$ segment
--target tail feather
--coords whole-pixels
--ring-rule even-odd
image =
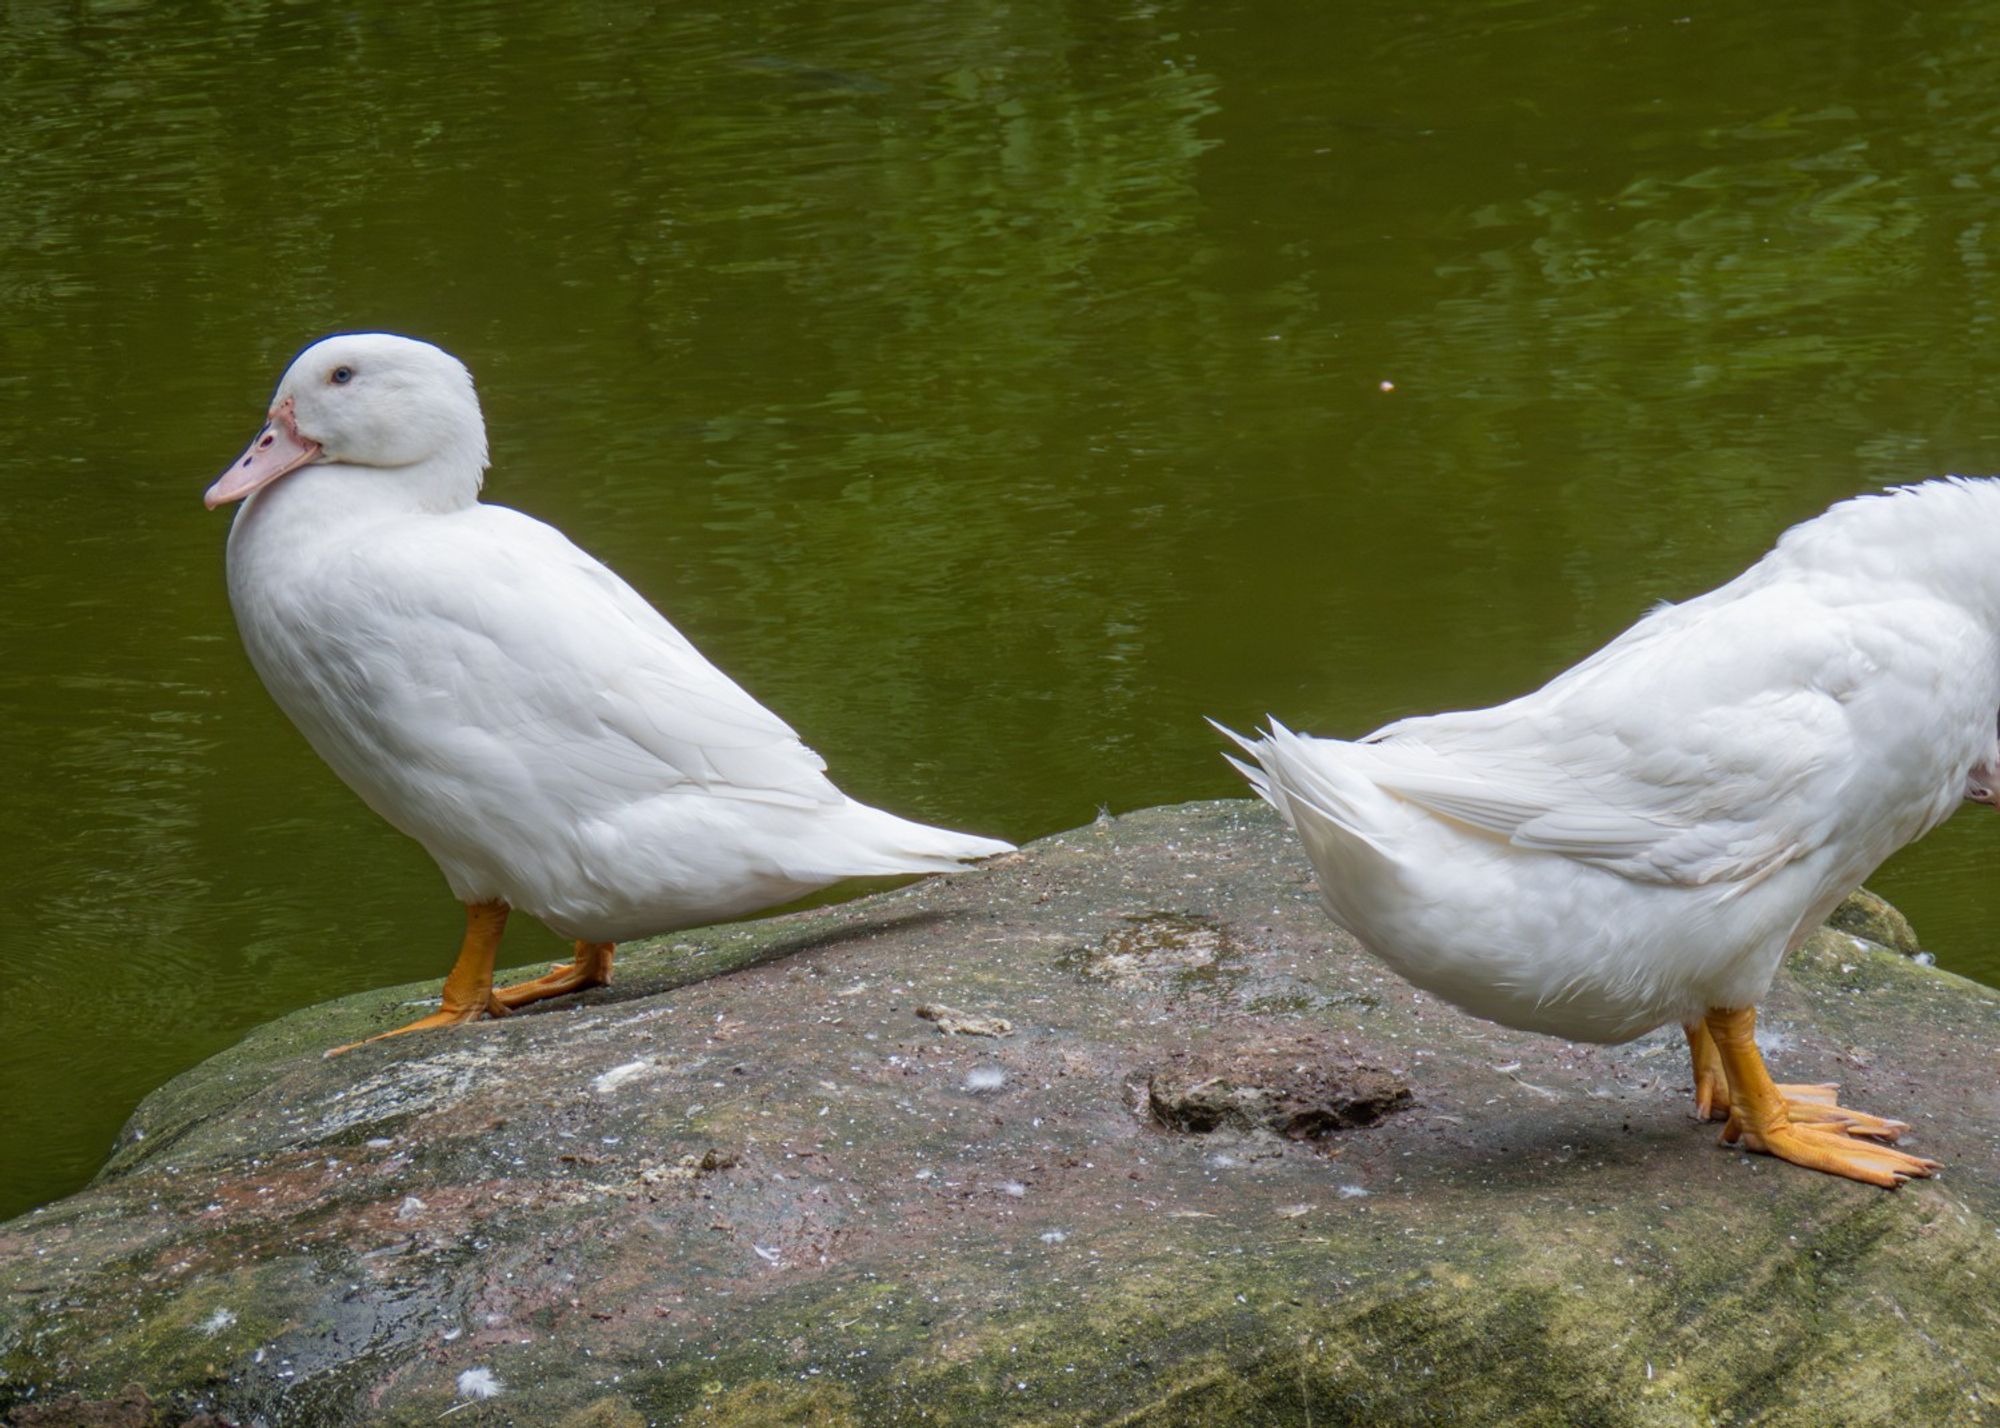
[[[1255,757],[1257,768],[1228,754],[1223,755],[1304,840],[1317,868],[1325,878],[1337,867],[1350,865],[1364,849],[1371,864],[1387,856],[1364,808],[1383,797],[1363,773],[1346,767],[1329,753],[1351,747],[1335,741],[1317,740],[1294,733],[1275,718],[1267,716],[1269,729],[1262,737],[1248,738],[1210,720],[1211,724]]]
[[[1231,740],[1259,762],[1255,766],[1225,751],[1221,757],[1243,776],[1257,795],[1273,807],[1288,825],[1296,829],[1297,823],[1281,788],[1264,763],[1266,743],[1264,739],[1247,737],[1211,718],[1207,718],[1211,727]]]
[[[1260,766],[1254,765],[1225,752],[1223,757],[1227,763],[1237,770],[1260,795],[1268,799],[1270,795],[1270,782],[1268,777]]]
[[[1294,803],[1301,803],[1348,835],[1382,852],[1363,805],[1384,798],[1368,776],[1346,765],[1332,755],[1354,747],[1337,741],[1317,740],[1291,732],[1276,719],[1270,719],[1271,731],[1264,744],[1269,757],[1259,758],[1272,779]]]
[[[918,823],[850,799],[820,822],[819,835],[798,848],[799,872],[825,880],[844,877],[958,872],[970,863],[1015,851],[1014,845],[1005,841]]]
[[[1325,907],[1335,923],[1362,937],[1360,911],[1386,888],[1399,884],[1403,876],[1396,861],[1385,849],[1369,815],[1370,804],[1378,814],[1385,795],[1344,755],[1355,746],[1299,736],[1271,717],[1268,732],[1254,740],[1215,725],[1255,758],[1255,767],[1228,754],[1224,755],[1297,834],[1313,867]]]

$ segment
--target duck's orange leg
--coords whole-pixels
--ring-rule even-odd
[[[1682,1023],[1692,1062],[1696,1118],[1704,1121],[1726,1118],[1729,1108],[1728,1084],[1719,1055],[1704,1023],[1699,1020]]]
[[[1938,1163],[1871,1142],[1896,1139],[1906,1125],[1838,1106],[1827,1088],[1781,1088],[1772,1081],[1754,1041],[1755,1009],[1710,1009],[1704,1023],[1728,1086],[1729,1110],[1721,1141],[1779,1157],[1799,1165],[1891,1188],[1910,1178],[1928,1176],[1941,1167]],[[1783,1094],[1784,1090],[1828,1090],[1825,1100],[1794,1099]]]
[[[509,913],[507,903],[493,902],[467,905],[467,925],[458,958],[444,982],[440,1010],[401,1027],[329,1050],[327,1056],[339,1055],[362,1044],[421,1030],[475,1021],[486,1015],[504,1016],[510,1008],[495,994],[492,984],[494,964]]]
[[[1704,1120],[1727,1120],[1731,1107],[1729,1084],[1715,1043],[1703,1021],[1682,1023],[1690,1054],[1693,1074],[1696,1118]],[[1838,1111],[1836,1083],[1811,1083],[1807,1084],[1778,1084],[1775,1088],[1793,1112],[1793,1120],[1814,1120],[1815,1114],[1809,1107],[1831,1107]],[[1906,1127],[1902,1123],[1881,1121],[1862,1113],[1842,1111],[1843,1116],[1895,1127],[1893,1132],[1856,1131],[1892,1140]]]
[[[580,939],[575,942],[574,960],[570,963],[558,965],[542,976],[496,990],[494,995],[509,1010],[536,1001],[609,984],[615,944],[607,942],[588,942]]]

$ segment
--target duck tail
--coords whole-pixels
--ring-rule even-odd
[[[997,839],[917,823],[849,798],[829,819],[826,831],[832,835],[825,846],[833,861],[834,876],[863,876],[962,872],[968,864],[1015,851],[1014,845]]]
[[[1397,873],[1396,861],[1380,839],[1378,811],[1386,796],[1366,775],[1339,756],[1352,745],[1300,736],[1271,717],[1268,732],[1256,738],[1243,736],[1210,719],[1212,726],[1235,742],[1256,761],[1254,765],[1228,754],[1224,756],[1302,839],[1319,879],[1330,910],[1341,920],[1338,891],[1361,879],[1377,880]]]
[[[1246,737],[1211,719],[1207,722],[1256,759],[1255,767],[1227,753],[1223,757],[1244,776],[1258,794],[1274,807],[1290,826],[1299,831],[1302,812],[1333,823],[1352,836],[1380,850],[1367,828],[1366,806],[1382,797],[1371,781],[1345,767],[1329,753],[1348,747],[1339,741],[1315,739],[1295,733],[1269,715],[1269,731],[1258,738]]]

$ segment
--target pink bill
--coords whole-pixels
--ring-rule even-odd
[[[203,497],[205,506],[211,510],[243,498],[289,472],[315,459],[321,452],[321,445],[299,436],[295,423],[292,397],[288,396],[271,409],[267,426],[239,458],[208,488]]]

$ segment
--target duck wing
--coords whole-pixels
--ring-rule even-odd
[[[1656,612],[1607,648],[1533,694],[1495,708],[1402,720],[1363,740],[1376,785],[1431,812],[1529,849],[1577,859],[1641,881],[1686,885],[1731,882],[1751,886],[1838,835],[1847,784],[1866,769],[1868,726],[1883,717],[1884,681],[1875,681],[1876,661],[1849,623],[1783,590],[1764,589],[1730,601],[1705,600]]]
[[[797,806],[838,805],[844,797],[824,774],[825,763],[791,728],[702,656],[689,641],[618,576],[550,526],[503,507],[480,505],[428,521],[405,523],[349,553],[342,628],[331,633],[372,688],[376,717],[409,756],[452,765],[465,759],[512,765],[528,781],[587,812],[657,793],[682,792]]]

